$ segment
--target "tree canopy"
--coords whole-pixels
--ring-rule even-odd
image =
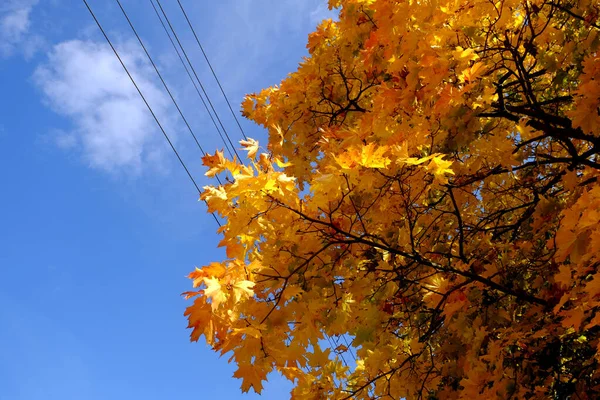
[[[221,151],[202,159],[210,177],[221,173],[228,177],[226,184],[206,187],[201,197],[225,222],[220,230],[228,259],[199,268],[190,274],[195,289],[185,295],[193,301],[187,309],[192,341],[203,336],[209,345],[238,365],[234,376],[242,379],[242,390],[260,392],[268,373],[277,372],[294,382],[293,399],[469,399],[478,398],[585,399],[600,398],[600,157],[600,115],[599,2],[587,0],[329,0],[329,7],[339,9],[339,19],[323,21],[308,39],[309,56],[281,84],[247,96],[242,105],[244,116],[268,129],[270,139],[264,149],[254,140],[242,141],[248,160],[226,159]]]

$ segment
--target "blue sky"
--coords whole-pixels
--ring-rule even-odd
[[[257,398],[239,393],[240,382],[231,377],[234,367],[211,352],[204,343],[190,344],[183,311],[187,303],[178,295],[191,287],[185,276],[195,267],[225,257],[217,245],[216,225],[198,197],[80,0],[0,0],[0,174],[2,181],[0,236],[0,343],[0,400],[104,399]],[[275,84],[291,72],[306,53],[306,37],[320,19],[329,16],[324,0],[247,0],[183,1],[236,111],[244,94]],[[206,185],[198,151],[134,40],[124,19],[113,0],[88,0],[115,42],[200,185]],[[207,152],[223,147],[156,18],[148,0],[125,0],[121,1],[159,65],[199,139]],[[162,0],[226,127],[236,142],[241,136],[173,0]],[[266,386],[262,399],[286,398],[290,386],[274,376]],[[265,141],[263,130],[244,120],[242,124],[248,135]]]

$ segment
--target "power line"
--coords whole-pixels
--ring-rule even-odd
[[[198,82],[214,114],[237,157],[241,160],[241,159],[235,148],[231,139],[210,99],[195,69],[188,56],[186,51],[179,38],[161,4],[160,0],[156,0],[157,3],[162,12],[162,13],[185,57],[190,66],[192,71]]]
[[[162,125],[134,79],[114,46],[91,8],[86,0],[82,0],[100,30],[123,68],[154,119],[174,153],[198,192],[200,195],[201,190],[177,151]],[[218,225],[222,226],[215,214],[211,213]]]
[[[142,40],[125,10],[121,4],[120,0],[115,0],[121,10],[133,32],[158,76],[164,87],[171,99],[188,129],[195,142],[200,150],[205,157],[207,154],[202,147],[199,142],[190,125],[184,115],[163,77],[152,58]],[[217,179],[220,185],[222,183],[217,175]]]
[[[182,4],[179,0],[177,0],[178,3],[192,32],[201,51],[221,91],[232,114],[241,132],[244,139],[247,139],[246,135],[239,121],[221,84],[217,76],[201,43]]]
[[[225,140],[212,114],[209,109],[207,104],[202,95],[187,66],[180,53],[180,52],[172,38],[170,33],[163,21],[163,20],[154,4],[153,0],[149,0],[165,32],[177,54],[179,59],[182,64],[200,99],[219,135],[224,144],[225,148],[231,157],[233,157],[233,153]]]

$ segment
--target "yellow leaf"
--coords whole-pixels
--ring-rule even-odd
[[[361,148],[361,157],[359,163],[363,166],[369,168],[386,168],[389,164],[391,160],[383,155],[388,151],[388,146],[381,146],[377,147],[373,142]]]
[[[314,367],[319,366],[325,366],[330,360],[330,355],[331,349],[327,348],[323,351],[320,346],[316,345],[314,348],[312,353],[307,354],[309,365]]]
[[[240,301],[240,299],[245,298],[251,297],[254,295],[254,291],[252,289],[256,283],[246,280],[236,282],[233,286],[234,298],[236,303]]]
[[[284,139],[284,133],[280,126],[278,125],[273,125],[273,129],[274,128],[276,133],[279,140],[277,142],[280,147],[283,143]]]
[[[206,340],[208,344],[213,344],[214,324],[212,320],[212,314],[210,306],[201,297],[195,300],[194,304],[186,309],[184,315],[188,317],[188,327],[193,329],[190,338],[191,341],[197,341],[201,335],[205,335]]]
[[[248,140],[242,140],[239,142],[248,153],[248,158],[253,159],[254,159],[259,149],[259,142],[251,138],[246,139]]]
[[[247,364],[239,365],[238,369],[234,372],[233,377],[243,379],[242,386],[242,392],[248,392],[251,387],[254,391],[259,394],[261,393],[263,387],[261,382],[267,380],[267,373],[261,368],[259,366]]]
[[[220,304],[226,301],[227,297],[223,290],[218,278],[204,278],[204,283],[206,287],[204,291],[204,295],[211,299],[211,307],[214,312],[218,308]]]
[[[424,163],[430,160],[435,156],[433,155],[421,158],[407,157],[409,158],[400,158],[397,162],[402,163],[409,165],[419,165]]]
[[[254,101],[250,96],[246,96],[243,101],[242,104],[242,112],[243,116],[248,117],[251,115],[254,109],[255,102]]]
[[[334,158],[338,164],[342,169],[351,169],[355,166],[357,165],[356,156],[355,152],[345,152],[343,153],[338,155],[334,155]]]
[[[221,278],[226,270],[222,263],[214,262],[206,266],[201,267],[203,268],[197,268],[192,272],[188,276],[188,278],[193,280],[193,287],[195,288],[199,286],[203,281],[204,277],[212,277]]]
[[[274,160],[277,166],[281,168],[283,168],[288,167],[294,165],[290,162],[283,162],[279,157],[275,157]]]
[[[224,165],[225,163],[225,159],[222,151],[216,151],[214,155],[206,154],[202,159],[203,165],[210,167],[209,171],[204,174],[207,176],[212,177],[221,172],[225,169]]]
[[[279,368],[280,373],[289,380],[291,381],[300,380],[304,378],[305,373],[300,369],[296,367],[281,367],[283,368]]]
[[[254,327],[247,327],[243,328],[239,328],[233,329],[233,334],[236,335],[248,335],[258,339],[262,336],[260,330]]]
[[[485,71],[485,64],[481,62],[477,62],[472,66],[464,70],[459,77],[460,81],[463,82],[471,83],[481,76]]]
[[[465,49],[459,46],[455,48],[454,56],[456,59],[470,61],[478,59],[479,57],[475,51],[473,50],[475,49],[469,48]]]
[[[430,162],[427,167],[429,172],[433,173],[435,180],[441,184],[445,184],[448,183],[448,178],[445,176],[448,174],[455,175],[454,171],[449,167],[454,163],[451,161],[447,161],[443,160],[442,155],[435,155]]]

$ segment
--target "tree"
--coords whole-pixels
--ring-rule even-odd
[[[241,143],[248,151],[248,162],[226,159],[220,151],[203,159],[210,177],[222,173],[230,176],[226,185],[206,187],[202,199],[225,220],[221,231],[228,259],[191,272],[195,290],[186,294],[193,302],[186,312],[194,341],[203,335],[215,351],[231,355],[244,390],[260,391],[268,373],[276,370],[295,383],[291,396],[296,399],[441,399],[486,398],[591,399],[600,397],[600,158],[600,78],[598,2],[569,0],[329,0],[330,7],[339,9],[339,21],[324,21],[308,39],[309,56],[279,85],[248,96],[243,103],[243,115],[270,130],[267,153],[253,139]]]

